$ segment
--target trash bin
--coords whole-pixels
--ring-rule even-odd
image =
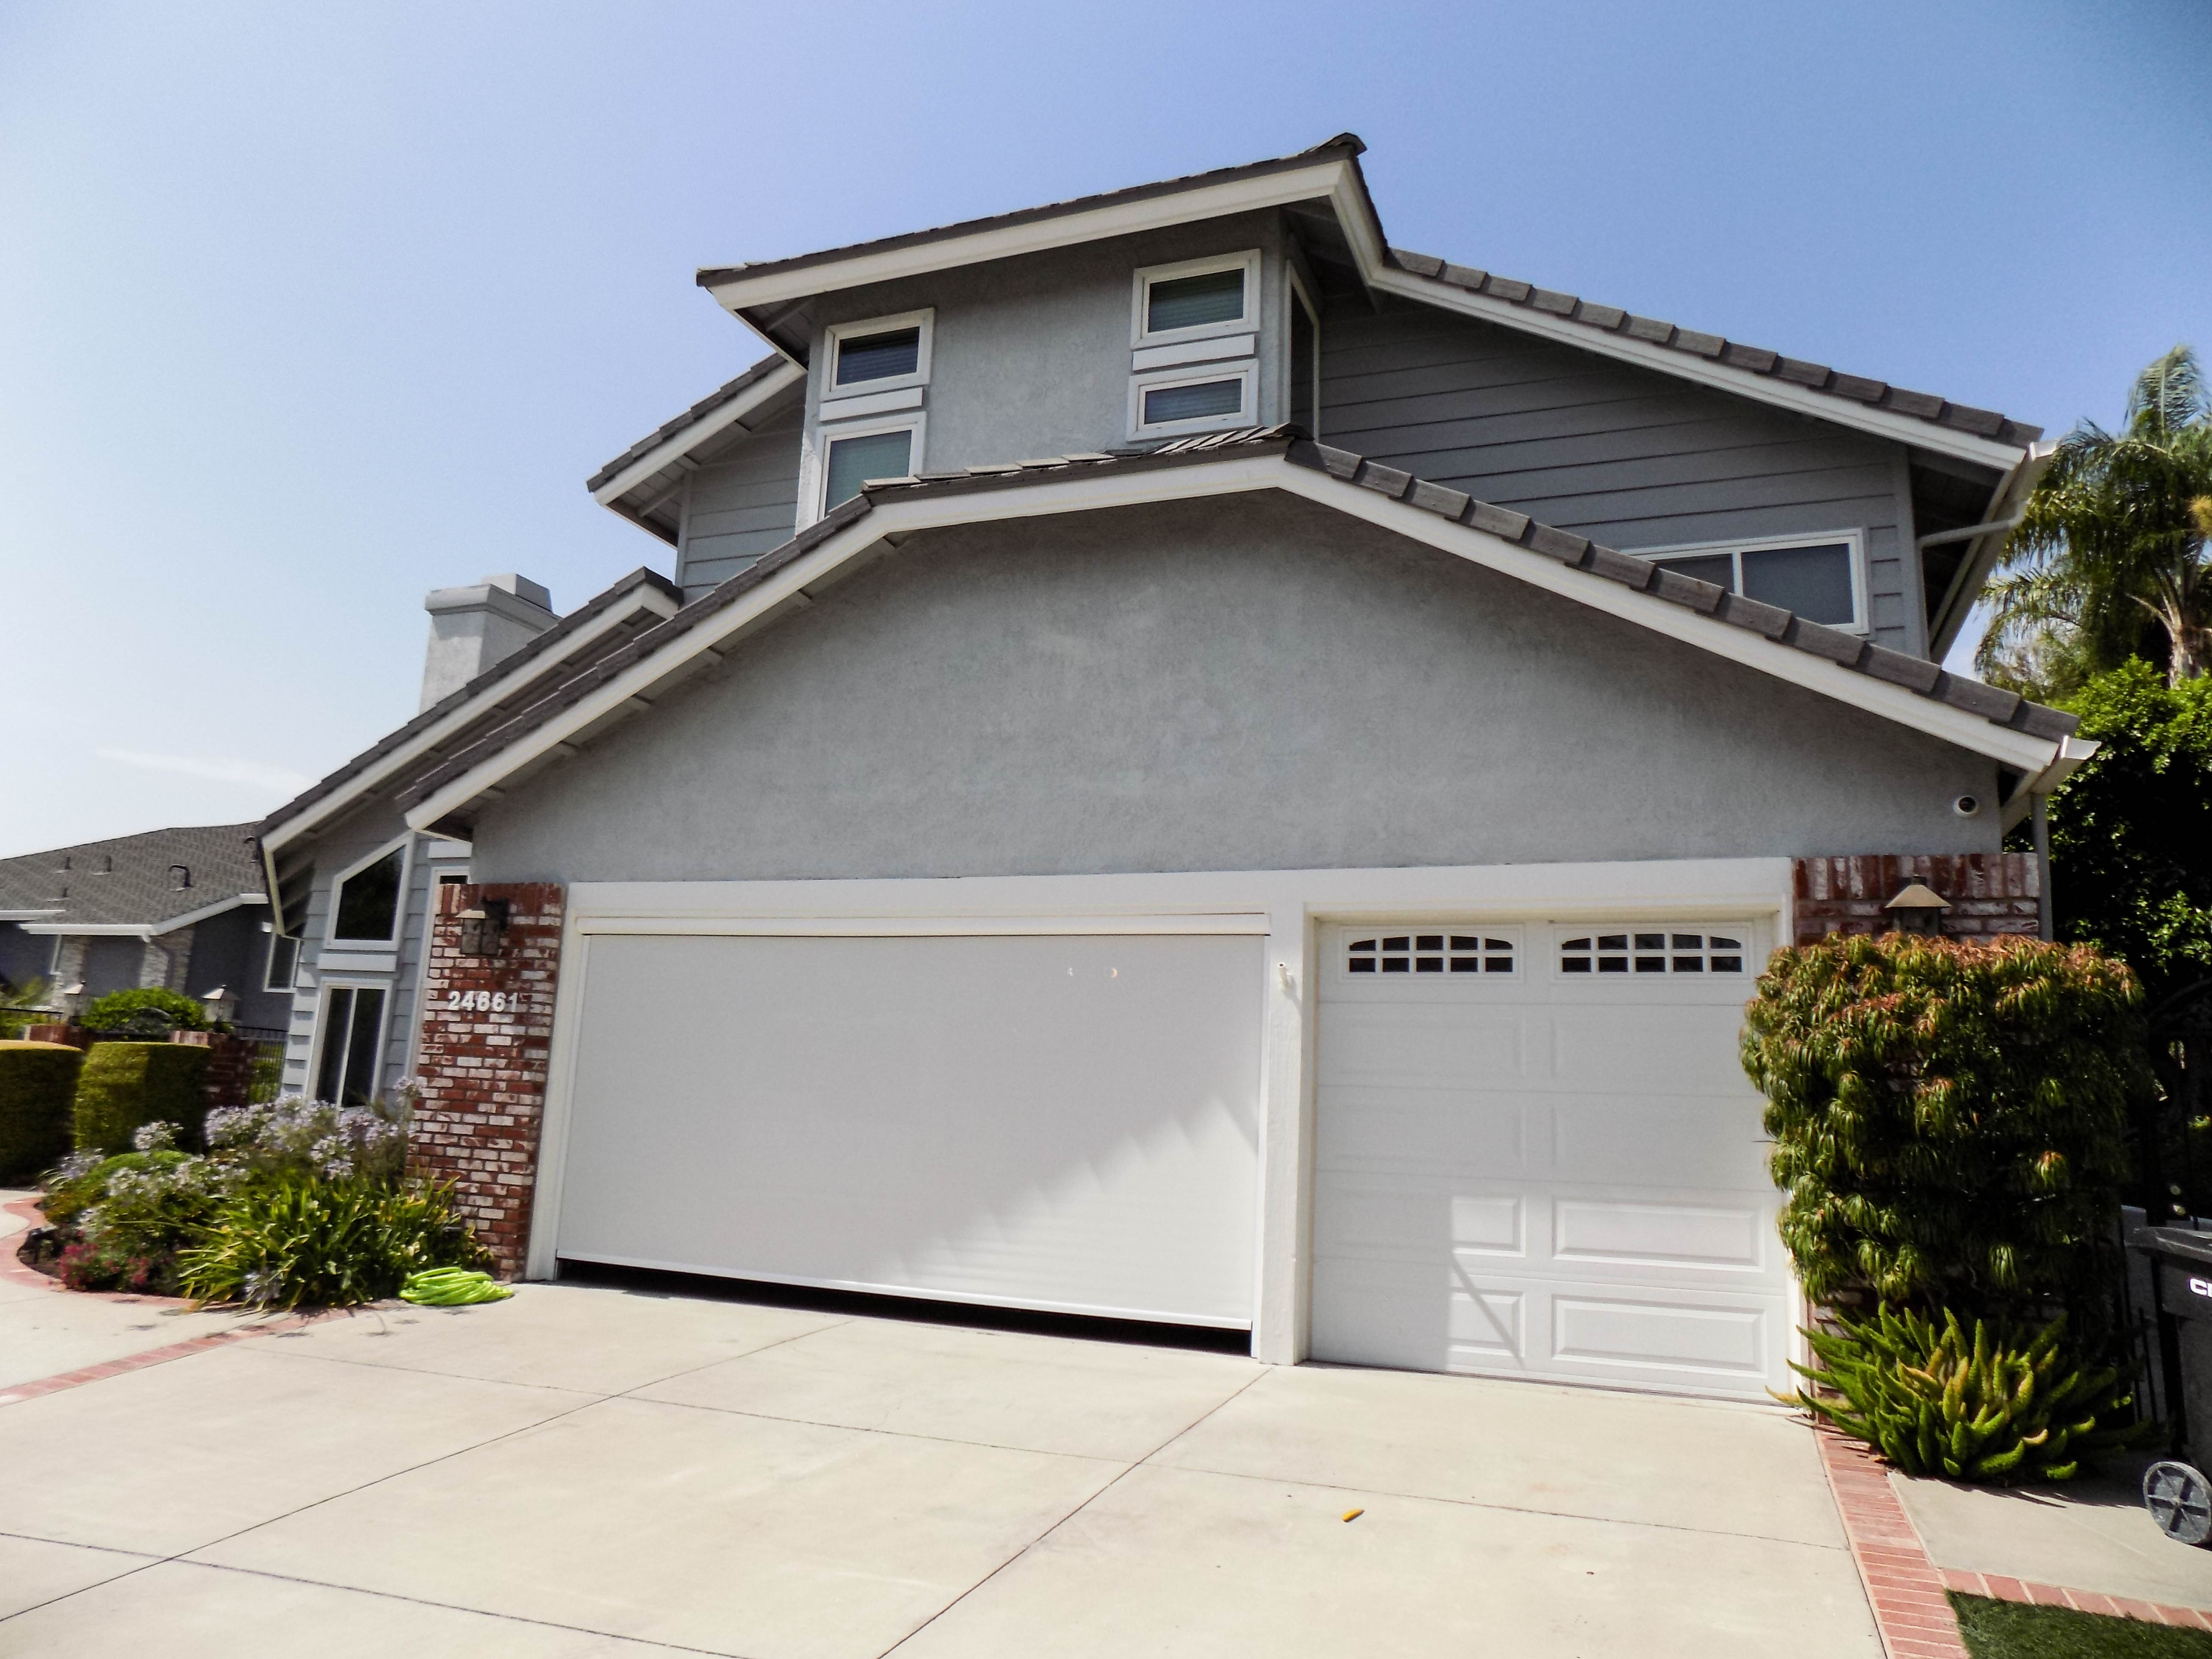
[[[2179,1447],[2186,1461],[2154,1463],[2144,1477],[2143,1501],[2168,1537],[2195,1546],[2212,1541],[2212,1484],[2201,1471],[2212,1458],[2212,1234],[2185,1228],[2136,1226],[2127,1233],[2129,1252],[2148,1260],[2169,1411],[2181,1434]]]

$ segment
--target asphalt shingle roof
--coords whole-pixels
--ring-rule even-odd
[[[264,882],[253,839],[255,824],[240,823],[167,829],[66,847],[0,860],[0,910],[56,910],[40,921],[58,924],[143,926],[156,928],[170,920],[246,894],[260,894]],[[175,866],[185,866],[191,885],[179,887]]]

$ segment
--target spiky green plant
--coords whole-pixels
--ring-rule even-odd
[[[2021,1344],[2018,1328],[1978,1318],[1970,1334],[1948,1310],[1937,1320],[1884,1306],[1869,1321],[1836,1316],[1834,1329],[1805,1332],[1823,1368],[1791,1367],[1814,1387],[1799,1391],[1792,1401],[1874,1448],[1906,1474],[1990,1483],[2069,1480],[2098,1455],[2131,1445],[2155,1430],[2148,1422],[2108,1426],[2133,1404],[2116,1368],[2092,1368],[2065,1343],[2063,1314]]]
[[[342,1180],[291,1177],[260,1182],[238,1191],[216,1213],[200,1240],[179,1258],[183,1293],[202,1302],[239,1303],[265,1308],[350,1306],[393,1295],[412,1273],[437,1267],[479,1267],[489,1259],[454,1208],[451,1188],[416,1183],[398,1185],[357,1176]]]

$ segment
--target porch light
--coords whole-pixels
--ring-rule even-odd
[[[1938,933],[1941,918],[1952,906],[1923,883],[1910,883],[1883,907],[1892,915],[1896,931],[1931,936]]]
[[[503,947],[510,909],[510,901],[489,897],[459,915],[459,949],[463,954],[476,957],[496,957]]]

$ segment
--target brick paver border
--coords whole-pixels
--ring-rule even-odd
[[[2212,1611],[2167,1605],[1968,1571],[1936,1567],[1890,1482],[1887,1468],[1866,1448],[1823,1426],[1814,1431],[1822,1462],[1887,1653],[1893,1659],[1967,1659],[1955,1617],[1945,1595],[1946,1590],[2013,1602],[2051,1606],[2183,1628],[2212,1631]]]

